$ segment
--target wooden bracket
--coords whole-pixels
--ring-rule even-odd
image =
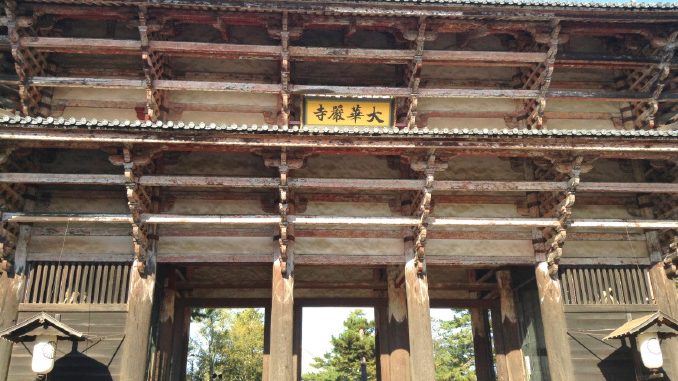
[[[523,114],[516,119],[520,120],[524,118],[527,129],[541,129],[544,125],[544,114],[546,106],[546,93],[550,86],[555,61],[560,39],[560,32],[561,28],[558,18],[552,21],[552,27],[548,43],[548,50],[544,62],[535,65],[528,71],[524,72],[520,81],[524,90],[539,90],[539,95],[534,99],[527,100],[523,102]]]
[[[427,21],[425,17],[420,17],[416,37],[413,42],[414,51],[415,53],[412,60],[408,66],[406,72],[406,79],[410,91],[410,95],[407,99],[405,108],[408,110],[405,117],[405,123],[408,128],[413,128],[417,126],[416,124],[419,87],[421,79],[421,73],[423,61],[424,44],[426,40],[426,31]]]
[[[31,23],[25,23],[21,22],[22,18],[16,16],[16,0],[5,0],[5,12],[7,16],[7,24],[9,40],[16,73],[19,80],[19,84],[18,89],[20,101],[20,110],[23,115],[32,116],[40,115],[45,116],[50,114],[51,94],[51,90],[30,85],[28,80],[34,76],[46,75],[50,68],[48,63],[46,54],[39,52],[34,49],[28,48],[21,45],[21,37],[26,37],[23,35],[37,35],[32,27]]]
[[[279,119],[282,126],[286,126],[289,125],[290,113],[290,67],[289,48],[290,34],[288,25],[289,19],[288,11],[283,11],[281,24],[282,24],[280,35],[281,45],[281,56],[280,60],[281,80],[280,103]]]
[[[141,219],[143,213],[156,212],[159,208],[159,188],[148,189],[139,184],[139,180],[144,168],[152,167],[152,160],[157,151],[142,151],[138,154],[130,147],[123,147],[121,155],[115,155],[108,158],[114,164],[121,165],[124,171],[126,195],[132,219],[132,241],[134,257],[138,265],[137,269],[142,275],[147,272],[147,263],[151,258],[158,238],[156,226],[144,224]]]
[[[545,228],[542,232],[546,241],[545,246],[546,250],[545,254],[550,276],[555,279],[558,275],[558,268],[560,260],[562,256],[562,249],[566,239],[567,233],[566,229],[572,213],[572,208],[575,202],[575,195],[577,187],[580,182],[581,169],[584,158],[578,155],[572,162],[567,165],[563,165],[563,167],[570,168],[569,179],[567,183],[567,189],[564,197],[560,202],[555,210],[555,215],[558,220],[557,227]]]
[[[659,108],[659,98],[669,84],[671,77],[670,73],[671,69],[671,63],[673,59],[676,47],[676,41],[678,38],[678,30],[671,33],[663,44],[655,50],[655,55],[659,57],[659,63],[646,66],[645,68],[634,70],[629,72],[623,82],[621,87],[636,92],[650,92],[651,96],[650,100],[635,103],[628,107],[622,108],[622,122],[631,122],[634,129],[652,129],[656,128],[656,118]]]
[[[413,205],[417,205],[417,209],[413,210],[413,214],[418,216],[418,223],[414,230],[414,247],[415,263],[417,267],[417,271],[421,274],[425,271],[425,248],[428,230],[428,223],[432,208],[432,194],[434,182],[434,175],[436,171],[446,168],[446,164],[442,165],[436,162],[436,154],[432,151],[429,155],[424,173],[425,177],[425,183],[423,188],[419,193]]]
[[[154,81],[170,77],[164,56],[150,49],[151,29],[148,24],[148,12],[146,6],[140,6],[138,15],[139,19],[138,29],[140,34],[141,48],[141,55],[143,62],[143,69],[146,86],[146,108],[144,118],[147,120],[155,121],[159,119],[165,119],[167,115],[167,108],[165,104],[167,96],[164,90],[155,89]]]
[[[13,262],[19,236],[20,224],[4,221],[0,222],[0,272],[5,271],[9,271],[13,266]],[[4,211],[21,211],[32,198],[28,195],[29,189],[25,184],[12,184],[4,183],[0,185],[0,215]],[[4,171],[10,162],[16,160],[16,151],[12,148],[6,148],[0,155],[0,170]]]

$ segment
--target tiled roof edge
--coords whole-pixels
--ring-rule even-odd
[[[464,5],[480,5],[503,6],[526,6],[541,7],[545,6],[550,7],[577,8],[610,8],[633,9],[678,9],[678,2],[656,2],[620,1],[607,1],[603,2],[589,1],[583,1],[537,0],[362,0],[358,0],[362,2],[381,2],[411,4],[441,4]]]
[[[431,128],[379,128],[359,127],[297,126],[227,124],[162,121],[118,120],[107,120],[66,118],[2,116],[0,120],[1,127],[23,126],[28,127],[103,129],[118,130],[141,130],[186,131],[208,130],[238,133],[271,133],[305,135],[353,135],[376,136],[508,136],[586,137],[631,137],[644,138],[649,137],[678,138],[678,130],[615,130],[609,129],[599,130],[560,130],[550,129],[532,130],[515,128],[511,129]]]

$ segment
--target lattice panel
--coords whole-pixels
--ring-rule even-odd
[[[560,276],[565,304],[654,304],[649,282],[648,269],[631,266],[625,267],[586,267],[569,267],[560,272]]]
[[[120,304],[127,303],[128,295],[131,263],[84,263],[30,262],[29,267],[29,274],[25,299],[25,303],[68,304]]]

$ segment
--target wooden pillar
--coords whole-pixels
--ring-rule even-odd
[[[30,239],[32,226],[28,225],[21,225],[19,229],[19,236],[17,240],[13,265],[11,269],[0,274],[0,329],[4,329],[12,326],[17,323],[19,305],[23,299],[25,290],[27,266],[27,246]],[[0,381],[5,381],[7,378],[12,351],[13,343],[6,340],[0,340]]]
[[[377,356],[377,379],[381,381],[390,381],[390,349],[388,337],[388,320],[387,303],[385,304],[380,303],[375,306],[375,314],[376,336],[375,341]]]
[[[486,309],[478,308],[470,308],[472,328],[474,349],[474,355],[476,370],[476,376],[478,381],[491,381],[495,379],[492,355],[492,351],[490,337],[490,331],[488,314]]]
[[[419,273],[414,259],[410,259],[405,266],[405,279],[407,303],[407,317],[409,336],[410,358],[410,373],[411,381],[431,381],[435,380],[435,368],[433,352],[433,345],[427,277],[425,272]]]
[[[154,368],[151,375],[151,380],[156,381],[169,381],[175,337],[175,326],[181,319],[176,319],[175,306],[177,292],[175,284],[175,276],[173,272],[167,277],[162,295],[162,301],[159,307],[160,309],[158,317],[157,347],[155,355]]]
[[[271,330],[270,332],[271,320],[271,310],[270,306],[265,307],[264,326],[264,344],[263,353],[262,376],[262,380],[268,380],[270,376],[269,377],[270,355],[270,338]]]
[[[149,341],[154,291],[156,280],[155,268],[154,264],[146,264],[144,275],[137,270],[141,264],[140,260],[135,260],[131,273],[129,290],[128,313],[125,328],[125,337],[123,343],[121,363],[121,381],[145,381],[148,373]]]
[[[491,311],[491,317],[493,334],[492,335],[494,344],[495,354],[496,376],[496,381],[509,381],[509,373],[506,355],[506,350],[504,344],[504,338],[503,327],[501,319],[501,312],[499,307],[494,307]]]
[[[302,307],[298,305],[295,305],[294,310],[294,328],[293,333],[294,337],[293,342],[293,353],[294,373],[297,380],[301,380],[302,372],[302,332],[303,320]]]
[[[170,380],[173,381],[184,381],[186,373],[190,331],[191,313],[191,308],[184,303],[181,298],[177,298],[175,310],[175,321],[174,334],[175,338],[173,342],[173,349]]]
[[[387,282],[388,302],[385,309],[386,340],[388,343],[387,354],[388,352],[388,378],[384,380],[395,381],[410,381],[410,346],[408,330],[408,314],[407,297],[402,278],[398,279],[403,270],[403,266],[392,266],[387,269]]]
[[[522,350],[522,342],[511,282],[511,274],[509,270],[501,270],[496,272],[496,277],[499,289],[500,301],[500,313],[501,325],[503,336],[503,342],[504,352],[508,369],[509,381],[525,380],[526,376]]]
[[[542,318],[547,355],[550,374],[552,381],[567,381],[574,380],[574,373],[567,331],[560,281],[550,276],[547,262],[540,262],[536,268],[536,280],[539,293],[540,309]]]
[[[294,279],[290,270],[283,274],[281,266],[282,262],[278,256],[273,265],[272,280],[272,291],[270,339],[269,381],[295,381],[295,365],[293,353],[294,329],[294,308],[293,297]]]

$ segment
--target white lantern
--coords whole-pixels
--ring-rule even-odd
[[[46,336],[42,335],[37,337],[33,348],[32,361],[32,371],[38,374],[47,374],[54,368],[56,351],[56,346],[57,336]]]
[[[640,333],[636,338],[636,343],[642,359],[643,365],[649,369],[657,369],[663,367],[663,358],[659,339],[656,332]]]

